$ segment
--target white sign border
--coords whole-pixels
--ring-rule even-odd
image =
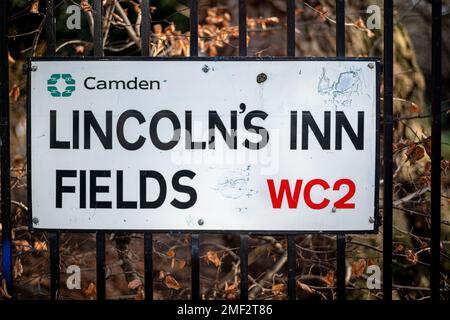
[[[381,63],[379,58],[371,57],[279,57],[272,56],[268,57],[246,57],[234,56],[212,57],[151,57],[114,56],[110,57],[32,57],[28,59],[27,68],[27,117],[26,121],[27,131],[26,135],[27,137],[27,192],[28,214],[29,219],[28,224],[30,231],[56,232],[55,231],[70,233],[91,233],[99,231],[109,233],[119,232],[132,233],[150,232],[153,233],[173,233],[220,234],[225,233],[240,234],[244,233],[249,235],[254,234],[277,235],[302,234],[377,234],[380,226],[379,201],[380,145],[380,112]],[[31,65],[36,61],[48,61],[52,62],[61,61],[133,61],[141,62],[150,61],[166,62],[175,61],[196,61],[200,62],[235,61],[267,61],[271,62],[282,61],[300,61],[304,62],[311,61],[337,61],[364,62],[373,63],[376,71],[376,138],[375,167],[374,210],[373,215],[369,218],[373,219],[373,229],[363,230],[327,230],[323,231],[313,230],[289,230],[285,231],[281,230],[233,230],[203,229],[176,229],[172,230],[160,229],[61,229],[45,228],[39,227],[39,222],[37,217],[33,217],[32,202],[32,195],[31,144],[31,72],[35,71]]]

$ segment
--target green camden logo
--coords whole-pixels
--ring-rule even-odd
[[[76,83],[75,79],[73,79],[71,74],[52,74],[48,80],[47,83],[47,89],[53,97],[69,97],[73,94],[71,93],[76,90],[75,83]],[[59,90],[57,85],[58,81],[64,81],[66,86],[65,85],[65,89],[62,92]]]

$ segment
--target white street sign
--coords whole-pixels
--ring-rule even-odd
[[[377,174],[377,149],[378,63],[370,59],[340,60],[119,60],[52,60],[38,59],[31,62],[29,126],[29,168],[31,175],[30,203],[34,228],[42,229],[121,230],[296,231],[339,231],[370,232],[375,229]]]

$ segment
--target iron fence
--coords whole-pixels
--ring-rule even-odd
[[[393,174],[393,48],[394,39],[393,0],[384,0],[384,48],[383,67],[384,89],[384,109],[382,115],[382,123],[384,131],[384,141],[382,157],[384,185],[382,230],[383,234],[383,299],[389,302],[392,298],[392,282]],[[432,0],[432,7],[432,122],[431,209],[431,257],[430,290],[432,300],[440,300],[440,224],[441,209],[440,205],[441,145],[441,54],[442,50],[441,17],[442,0]],[[3,274],[9,293],[13,292],[13,278],[12,237],[10,172],[11,168],[10,157],[9,81],[8,68],[8,1],[0,1],[0,72],[1,86],[0,97],[1,153],[1,211],[2,233],[2,266]],[[48,232],[50,256],[50,289],[51,299],[58,300],[60,287],[60,258],[59,247],[60,233],[56,231]],[[104,300],[106,292],[105,261],[105,231],[96,231],[97,299]],[[45,0],[46,57],[56,57],[55,0]],[[337,298],[343,301],[346,297],[345,279],[346,271],[345,260],[346,234],[337,234]],[[191,288],[193,300],[200,300],[199,234],[191,233]],[[287,234],[288,299],[296,300],[296,251],[295,234]],[[145,276],[144,287],[146,300],[153,299],[152,254],[152,232],[144,232],[144,250]],[[244,233],[240,235],[240,298],[244,300],[248,299],[248,252],[249,235]],[[345,58],[345,0],[336,0],[336,56]],[[93,40],[93,50],[96,57],[103,56],[102,11],[102,0],[93,0],[94,33]],[[141,32],[141,48],[142,56],[149,56],[151,28],[150,0],[141,0],[142,15]],[[295,56],[295,18],[296,0],[287,0],[287,37],[286,56]],[[198,0],[190,0],[190,56],[198,56]],[[239,16],[239,56],[247,56],[247,9],[245,0],[238,0]]]

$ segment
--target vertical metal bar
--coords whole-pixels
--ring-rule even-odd
[[[191,286],[191,290],[192,300],[197,301],[200,299],[200,281],[199,258],[199,234],[192,234],[191,237],[191,282],[192,282]]]
[[[190,56],[197,56],[198,54],[198,0],[190,0]]]
[[[346,274],[346,238],[344,234],[338,234],[337,237],[337,294],[337,300],[345,300],[346,298],[345,282]]]
[[[94,34],[93,38],[94,56],[103,56],[103,41],[102,14],[102,0],[94,0],[93,4],[94,18]]]
[[[249,237],[245,234],[240,234],[240,248],[239,252],[240,256],[240,300],[248,300],[248,243]],[[246,0],[239,0],[238,8],[239,10],[238,14],[239,32],[239,56],[247,56],[247,13]]]
[[[104,300],[106,293],[106,286],[105,263],[105,234],[102,230],[96,233],[96,259],[97,293],[97,300]],[[94,34],[93,38],[94,56],[100,57],[103,56],[103,44],[102,11],[102,0],[94,0],[93,4],[94,18]]]
[[[153,300],[153,261],[152,256],[153,240],[152,233],[148,232],[144,232],[144,269],[145,267],[144,275],[145,279],[144,286],[145,300],[148,301]]]
[[[432,85],[433,89],[432,94],[432,112],[433,116],[432,123],[432,149],[431,180],[431,269],[430,278],[431,300],[440,300],[440,243],[441,221],[441,127],[442,79],[442,0],[436,0],[432,2]]]
[[[246,0],[239,0],[239,32],[239,56],[246,56],[247,54],[247,11]]]
[[[288,267],[288,300],[296,300],[296,268],[297,266],[296,261],[297,257],[296,248],[295,235],[289,234],[287,237],[287,259]]]
[[[240,299],[243,300],[248,300],[248,242],[249,236],[245,234],[241,234],[240,237]]]
[[[52,300],[56,300],[59,298],[60,276],[60,262],[59,243],[60,235],[58,231],[48,233],[48,237],[50,246],[50,294]],[[56,55],[56,34],[54,8],[54,0],[46,0],[45,4],[46,20],[45,24],[46,34],[46,56],[52,57]]]
[[[383,299],[389,302],[392,298],[392,245],[393,207],[392,209],[393,175],[392,169],[393,167],[393,153],[392,149],[393,137],[393,0],[385,0],[384,3],[384,112],[383,116],[384,122],[384,184],[383,207]]]
[[[336,56],[341,57],[345,56],[345,0],[336,0]]]
[[[295,12],[296,4],[295,0],[287,0],[287,56],[295,56]]]
[[[49,232],[48,235],[50,246],[50,284],[51,300],[55,300],[59,299],[60,279],[60,259],[59,244],[60,236],[59,232]]]
[[[53,56],[55,55],[56,47],[56,34],[55,25],[54,4],[54,0],[46,0],[45,3],[46,8],[45,6],[46,21],[45,25],[46,35],[46,56]]]
[[[148,56],[150,52],[150,40],[151,28],[150,5],[150,1],[152,0],[141,0],[141,13],[142,17],[141,28],[141,55],[144,56]]]
[[[344,234],[338,234],[337,238],[337,298],[340,300],[345,300],[346,296],[345,289],[346,263],[346,238]],[[336,54],[339,58],[345,56],[345,0],[336,0]]]
[[[144,286],[145,300],[149,301],[153,300],[153,249],[153,238],[151,232],[144,232]],[[142,16],[141,31],[141,56],[148,56],[150,53],[150,46],[151,24],[150,10],[149,6],[151,0],[141,0],[141,12]]]
[[[199,234],[191,234],[191,290],[192,300],[197,301],[200,299],[200,280],[199,257]],[[190,0],[190,56],[198,56],[198,0]]]
[[[6,282],[8,292],[12,294],[13,288],[12,265],[12,248],[11,244],[12,238],[11,227],[11,201],[10,178],[10,127],[9,104],[9,84],[8,39],[8,1],[1,1],[0,8],[0,82],[1,86],[0,99],[0,127],[1,163],[1,212],[2,234],[2,269],[3,277]]]
[[[96,283],[97,291],[97,300],[104,300],[106,293],[106,287],[105,264],[105,232],[97,232],[96,235],[96,275],[97,285]]]
[[[296,250],[295,235],[289,234],[287,237],[287,253],[288,275],[288,300],[296,300],[296,261],[297,257]],[[295,56],[295,9],[296,5],[295,0],[287,0],[287,52],[286,50],[287,56]]]

